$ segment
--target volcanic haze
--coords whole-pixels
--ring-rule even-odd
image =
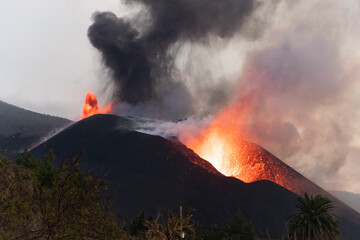
[[[328,1],[247,1],[226,0],[217,2],[208,0],[194,1],[124,1],[129,7],[138,10],[131,16],[122,17],[110,12],[95,12],[88,33],[91,44],[100,51],[103,62],[110,72],[111,78],[104,83],[113,85],[114,114],[129,115],[172,121],[185,118],[206,123],[194,134],[186,128],[177,128],[175,134],[181,141],[193,134],[192,138],[198,139],[225,114],[228,120],[219,124],[223,126],[228,125],[245,140],[260,144],[300,172],[325,188],[360,192],[360,176],[356,171],[360,166],[360,129],[357,123],[360,116],[356,106],[360,101],[358,77],[359,53],[356,47],[360,36],[358,28],[359,2],[351,0],[338,2]]]

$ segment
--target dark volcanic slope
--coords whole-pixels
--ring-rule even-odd
[[[55,130],[63,127],[71,123],[69,120],[62,118],[41,114],[26,110],[4,102],[0,101],[0,148],[5,156],[10,156],[14,153],[27,147],[29,148],[34,143]]]
[[[357,232],[360,232],[360,214],[326,191],[299,173],[266,150],[256,144],[243,141],[238,146],[239,157],[232,159],[230,165],[237,166],[233,169],[234,173],[234,176],[247,182],[251,182],[265,179],[278,184],[301,196],[306,192],[309,194],[319,194],[332,200],[334,206],[333,213],[340,218],[342,226],[341,227],[344,232],[350,232],[354,229],[358,229]]]
[[[285,233],[285,220],[295,205],[296,195],[281,187],[271,182],[263,181],[250,184],[246,184],[234,178],[224,176],[212,168],[206,169],[188,160],[192,151],[179,150],[177,145],[161,137],[130,131],[132,123],[126,119],[110,115],[97,115],[74,124],[32,151],[35,156],[43,156],[50,148],[54,148],[57,159],[68,158],[73,154],[85,150],[88,158],[83,167],[99,176],[105,176],[111,196],[112,206],[121,219],[130,219],[143,210],[150,214],[154,215],[158,209],[176,208],[181,203],[196,209],[195,218],[204,224],[219,223],[234,217],[238,210],[242,211],[246,218],[253,222],[257,230],[265,232],[267,228],[273,233]]]
[[[234,158],[229,165],[236,166],[233,170],[235,174],[234,176],[247,182],[252,182],[260,180],[268,180],[278,184],[301,196],[306,192],[309,194],[319,194],[327,197],[333,201],[335,206],[334,213],[338,216],[347,219],[352,219],[360,225],[360,214],[349,207],[329,193],[299,173],[266,150],[256,144],[243,141],[238,145],[239,158]],[[255,174],[246,174],[248,173],[257,173]]]
[[[249,184],[244,183],[234,178],[224,176],[218,172],[212,166],[182,144],[169,141],[161,137],[144,134],[132,130],[134,126],[132,121],[112,115],[97,115],[74,124],[32,151],[35,156],[41,157],[47,153],[50,148],[54,148],[58,161],[69,158],[73,155],[84,150],[88,158],[83,164],[84,169],[91,171],[98,176],[105,176],[111,196],[112,206],[121,219],[130,219],[143,210],[152,215],[159,209],[175,208],[181,203],[196,209],[195,218],[204,224],[220,223],[233,217],[238,210],[242,211],[246,218],[253,222],[257,230],[263,233],[267,230],[275,234],[284,233],[286,219],[296,204],[296,195],[270,181],[260,181]],[[349,214],[341,218],[343,235],[350,236],[360,228],[355,222],[358,214],[345,206],[345,209]]]

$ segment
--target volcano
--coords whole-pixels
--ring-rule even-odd
[[[233,167],[231,175],[246,182],[254,182],[262,180],[267,180],[276,183],[302,197],[306,191],[309,194],[319,194],[332,200],[335,206],[334,213],[338,216],[346,218],[355,219],[357,223],[360,223],[359,214],[341,201],[299,173],[272,154],[257,144],[241,141],[237,146],[239,149],[237,158],[232,158],[227,164]]]
[[[72,125],[32,150],[33,156],[42,157],[53,148],[57,157],[57,165],[63,160],[69,159],[75,154],[84,153],[85,159],[82,163],[83,171],[90,171],[96,176],[103,178],[109,190],[106,194],[110,197],[110,207],[116,214],[120,220],[130,220],[142,211],[154,217],[158,210],[177,209],[180,203],[195,209],[194,219],[207,226],[213,224],[219,224],[234,217],[238,211],[242,212],[246,219],[252,222],[259,234],[269,233],[274,236],[280,236],[285,234],[285,224],[296,203],[296,194],[271,181],[262,180],[251,183],[245,183],[233,177],[226,177],[215,169],[212,165],[181,143],[168,140],[159,136],[149,135],[135,131],[135,123],[129,119],[111,115],[94,115]],[[360,215],[356,212],[339,201],[333,198],[338,209],[337,214],[342,224],[341,229],[343,236],[354,236],[360,227]],[[265,150],[254,144],[249,144],[249,146],[259,149],[259,153],[268,156],[267,160],[270,165],[276,167],[278,162],[283,163]],[[279,164],[298,177],[306,179],[286,165]],[[307,180],[305,181],[316,190],[321,189],[314,184]],[[321,193],[331,197],[322,189]]]

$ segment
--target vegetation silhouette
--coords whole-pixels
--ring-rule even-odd
[[[340,238],[339,225],[339,220],[331,214],[331,209],[333,208],[331,200],[327,198],[320,195],[313,195],[309,196],[306,192],[303,197],[298,197],[298,203],[296,212],[289,216],[287,223],[288,235],[289,239],[300,240],[334,240]]]

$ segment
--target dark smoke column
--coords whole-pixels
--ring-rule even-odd
[[[204,43],[211,37],[229,38],[241,29],[246,17],[254,11],[254,1],[250,0],[126,0],[127,4],[142,4],[150,16],[151,24],[142,30],[136,30],[133,21],[120,18],[110,12],[98,12],[93,15],[94,23],[89,27],[88,36],[93,46],[101,52],[105,65],[111,69],[113,74],[113,80],[117,88],[115,94],[115,100],[125,101],[129,103],[134,103],[150,101],[161,103],[164,92],[162,85],[168,88],[186,88],[184,84],[174,84],[171,74],[175,57],[169,50],[175,43],[180,44],[186,42],[200,42]],[[158,88],[163,89],[160,95]]]
[[[106,12],[102,13],[95,13],[93,17],[95,23],[89,28],[88,35],[92,45],[101,51],[105,65],[113,71],[113,79],[119,91],[116,94],[120,99],[133,103],[150,99],[153,85],[153,80],[150,74],[151,67],[147,57],[148,54],[146,49],[137,37],[138,37],[139,33],[131,27],[131,24],[120,18],[117,18],[116,15],[110,12]]]

